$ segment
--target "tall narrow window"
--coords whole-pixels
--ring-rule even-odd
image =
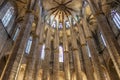
[[[69,28],[70,26],[70,24],[67,20],[66,24],[66,28]]]
[[[88,56],[91,57],[91,53],[88,45],[87,46]]]
[[[41,59],[43,60],[45,56],[45,44],[43,44],[41,54]]]
[[[73,18],[73,25],[77,24],[76,23],[76,22]]]
[[[15,41],[19,33],[20,29],[19,26],[16,30],[15,35],[14,33],[13,40]]]
[[[104,46],[106,46],[106,43],[104,38],[102,34],[100,34],[101,38],[103,42]]]
[[[112,10],[111,15],[113,19],[114,22],[118,28],[119,30],[120,28],[120,16],[117,12],[116,10]]]
[[[63,50],[62,46],[59,46],[59,62],[63,62]]]
[[[4,27],[8,27],[7,26],[11,19],[14,13],[14,8],[12,7],[10,7],[7,11],[3,18],[2,17],[2,22],[4,26]]]
[[[31,48],[32,42],[32,36],[30,36],[28,40],[26,48],[25,53],[29,54]]]
[[[63,26],[62,23],[59,23],[59,27],[60,29],[64,27]]]
[[[56,28],[56,21],[53,21],[52,26],[54,28]]]

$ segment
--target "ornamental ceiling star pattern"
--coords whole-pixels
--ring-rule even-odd
[[[66,23],[64,22],[70,23],[73,21],[70,21],[70,18],[75,18],[77,21],[77,16],[80,15],[81,8],[82,4],[82,1],[80,0],[43,0],[43,7],[45,11],[45,13],[44,13],[46,16],[46,20],[51,20],[49,22],[52,24],[56,22],[56,25]]]

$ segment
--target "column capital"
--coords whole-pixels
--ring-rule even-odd
[[[95,17],[101,14],[103,14],[103,11],[101,10],[96,11],[93,15],[95,16],[93,17]]]
[[[43,45],[43,42],[39,42],[39,45]]]
[[[54,53],[59,53],[59,49],[54,49]]]
[[[48,47],[46,47],[45,50],[50,50],[50,48]]]
[[[64,53],[68,53],[70,51],[64,51]]]
[[[34,30],[32,35],[34,36],[32,37],[39,38],[39,35],[36,34]]]
[[[73,48],[72,51],[74,51],[78,50],[78,48]]]
[[[29,13],[33,13],[31,14],[36,15],[36,14],[34,10],[28,10],[25,12]]]
[[[80,45],[82,46],[81,47],[88,45],[85,43]]]
[[[92,39],[93,37],[92,36],[88,36],[88,37],[85,38],[87,39]]]

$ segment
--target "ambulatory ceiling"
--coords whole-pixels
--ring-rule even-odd
[[[68,23],[69,21],[69,25],[71,21],[70,20],[71,17],[73,17],[77,19],[76,17],[79,15],[80,15],[81,11],[80,13],[81,10],[82,2],[81,0],[43,0],[43,7],[45,11],[45,13],[44,13],[46,16],[46,20],[51,20],[52,21],[51,25],[55,20],[57,24],[63,23],[62,24],[67,21]]]

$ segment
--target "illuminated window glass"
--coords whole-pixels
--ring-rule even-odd
[[[59,62],[63,62],[63,50],[62,46],[59,46]]]
[[[56,22],[54,20],[51,26],[54,28],[56,27]]]
[[[20,29],[21,28],[17,28],[15,33],[13,37],[14,42],[15,41],[19,33]]]
[[[32,42],[32,37],[29,37],[26,48],[25,53],[29,54],[31,48]]]
[[[3,18],[2,17],[2,22],[5,28],[6,26],[7,28],[7,26],[10,21],[12,17],[14,12],[14,8],[12,7],[10,7],[7,11]]]
[[[62,23],[59,23],[59,28],[63,28],[63,27]]]
[[[120,28],[120,15],[116,12],[118,11],[113,10],[111,13],[112,17],[114,22],[118,28],[119,30]]]
[[[77,24],[76,23],[75,19],[74,21],[73,19],[73,25]]]
[[[43,60],[45,56],[45,43],[42,47],[41,56],[42,61]]]
[[[100,35],[105,46],[106,46],[106,43],[104,38],[102,34]]]
[[[87,46],[88,56],[91,57],[91,53],[88,45]]]
[[[70,24],[67,20],[66,24],[66,28],[69,28],[70,26]]]

